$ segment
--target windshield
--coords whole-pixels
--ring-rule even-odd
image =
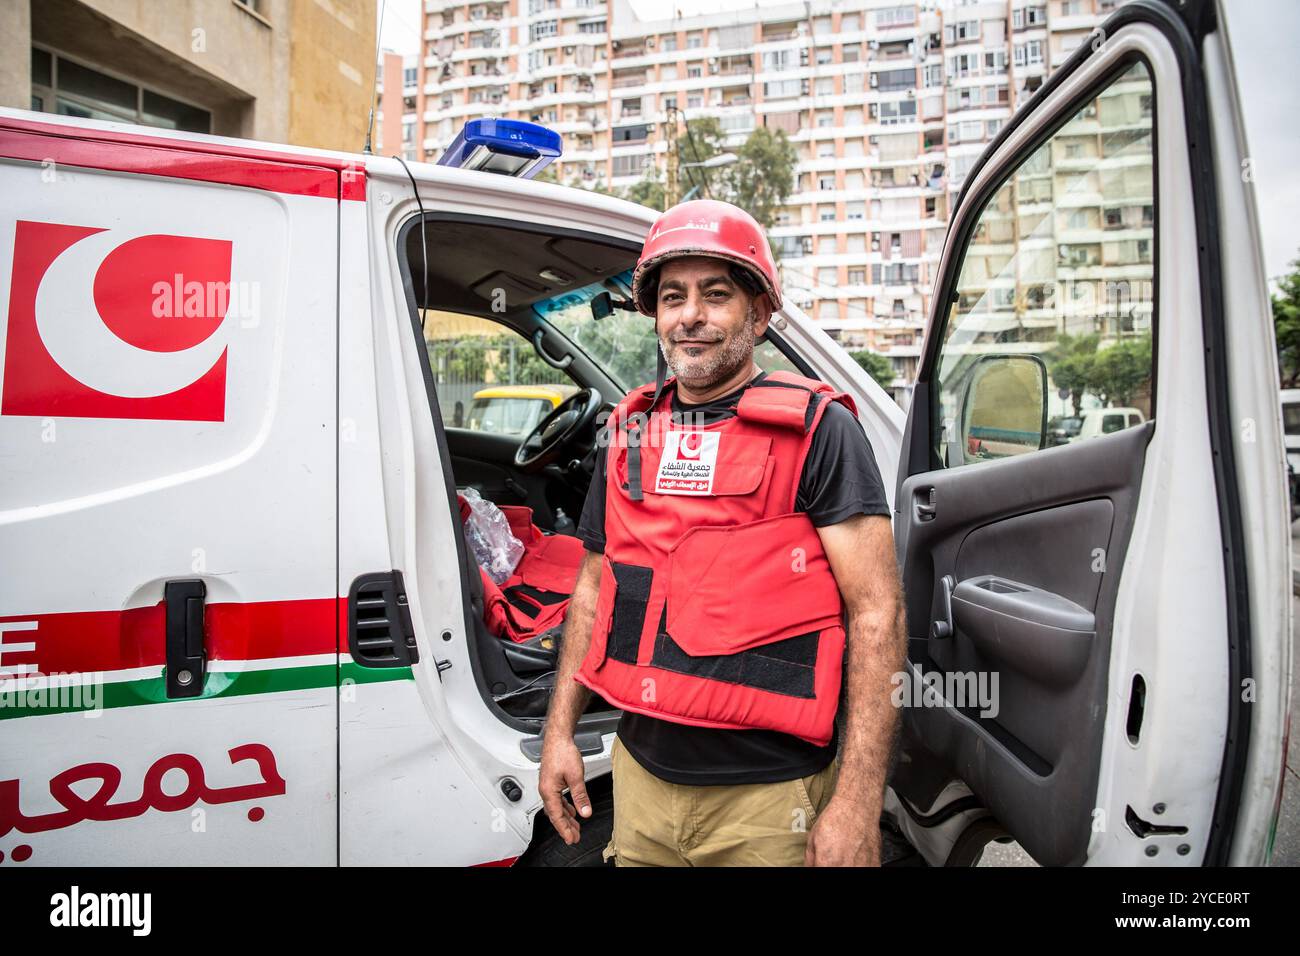
[[[597,283],[541,301],[533,306],[535,312],[580,348],[595,362],[625,391],[654,381],[656,370],[656,344],[652,319],[638,312],[615,309],[610,315],[598,320],[593,318],[589,302],[599,293],[616,289],[614,298],[630,300],[631,269],[604,283]],[[798,368],[765,338],[755,349],[755,362],[766,371],[784,370],[798,372]]]
[[[467,424],[470,429],[499,434],[514,435],[526,435],[554,407],[549,400],[533,398],[478,397],[474,399],[470,409]]]

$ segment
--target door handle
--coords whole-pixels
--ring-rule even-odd
[[[917,489],[914,493],[914,504],[917,520],[921,522],[933,521],[937,515],[936,491],[934,487]]]
[[[940,582],[942,595],[941,600],[941,617],[932,622],[931,635],[937,639],[951,638],[953,631],[952,596],[956,585],[955,578],[951,575],[945,575]]]
[[[204,689],[206,674],[206,655],[204,621],[206,586],[199,578],[164,582],[165,622],[166,692],[168,699],[199,697]]]

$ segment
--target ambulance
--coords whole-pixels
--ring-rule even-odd
[[[582,548],[557,515],[579,515],[612,404],[654,375],[653,323],[629,308],[629,274],[655,212],[613,197],[529,178],[559,151],[558,136],[525,124],[479,122],[435,165],[1,110],[0,135],[0,865],[243,864],[597,865],[610,830],[609,750],[620,713],[594,698],[576,733],[597,809],[577,847],[563,846],[540,811],[537,763],[559,632],[531,626],[564,597]],[[850,394],[890,491],[910,637],[906,671],[894,683],[904,729],[885,800],[888,845],[932,865],[972,865],[991,841],[1015,841],[1042,865],[1266,864],[1281,800],[1289,698],[1291,601],[1284,445],[1256,213],[1227,37],[1214,5],[1125,4],[1015,113],[968,171],[953,206],[906,413],[795,303],[778,313],[755,355],[762,367],[814,377]],[[454,426],[447,404],[458,353],[438,350],[438,323],[472,319],[492,326],[574,392],[523,437]],[[514,579],[488,589],[464,523],[471,497],[496,504],[527,549]],[[1047,424],[1079,399],[1141,410],[1130,426],[1083,442],[1051,444]],[[1063,351],[1086,337],[1102,366],[1139,371],[1102,389],[1068,378]],[[916,293],[882,251],[870,295],[882,302]]]

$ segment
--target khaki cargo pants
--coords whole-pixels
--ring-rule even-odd
[[[817,774],[778,783],[719,786],[687,786],[664,781],[642,767],[616,737],[611,750],[614,805],[613,838],[604,851],[604,859],[614,858],[616,866],[803,866],[808,831],[833,794],[839,765],[838,758]]]

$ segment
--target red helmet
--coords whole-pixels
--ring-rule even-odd
[[[781,309],[782,299],[773,256],[764,230],[754,218],[734,204],[712,200],[694,200],[674,206],[661,215],[649,232],[633,276],[633,298],[639,310],[652,317],[656,313],[653,295],[657,287],[655,277],[659,266],[671,259],[692,256],[709,256],[724,259],[748,270],[768,297],[774,311]]]

